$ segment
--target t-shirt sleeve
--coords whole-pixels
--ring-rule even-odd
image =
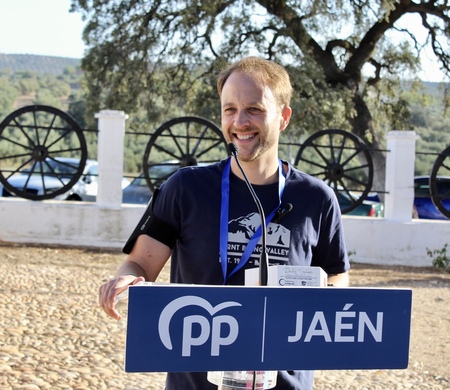
[[[338,202],[336,198],[333,194],[329,200],[329,207],[325,209],[322,215],[321,228],[318,244],[314,251],[312,262],[311,266],[319,266],[323,268],[326,273],[330,275],[342,273],[348,271],[350,267],[348,256],[346,249],[342,218]]]
[[[160,218],[156,217],[154,213],[155,204],[159,196],[159,189],[155,189],[151,200],[141,219],[131,235],[122,249],[124,253],[129,254],[133,248],[137,239],[140,235],[145,234],[168,246],[168,247],[173,248],[179,235],[178,231],[171,225]]]

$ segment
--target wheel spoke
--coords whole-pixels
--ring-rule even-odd
[[[186,140],[185,146],[186,150],[185,149],[184,155],[192,155],[194,154],[190,152],[190,126],[191,122],[189,121],[185,122]]]
[[[335,155],[334,151],[335,152],[333,141],[333,135],[334,134],[330,133],[328,135],[328,142],[330,151],[331,159],[332,162],[337,162],[340,161],[336,159]]]
[[[339,150],[339,155],[336,161],[339,163],[341,162],[343,152],[344,152],[346,140],[347,140],[347,136],[344,136],[342,139],[342,141]],[[341,164],[344,165],[346,164]]]
[[[63,149],[48,151],[49,157],[52,155],[65,154],[69,153],[70,152],[82,152],[82,148],[66,148],[68,149]]]
[[[440,167],[441,169],[444,168],[444,170],[448,172],[449,170],[450,172],[450,166],[447,165],[443,162]],[[445,174],[445,172],[444,174],[441,170],[442,175],[444,176]]]
[[[196,155],[194,154],[197,158],[199,158],[204,155],[211,151],[212,150],[216,148],[221,144],[223,143],[223,141],[219,139],[219,140],[207,148],[206,148],[200,153]],[[213,161],[217,161],[215,160],[210,160]]]
[[[47,140],[53,127],[53,125],[57,117],[55,114],[52,119],[50,124],[49,129],[47,132],[42,144],[46,146]]]
[[[38,129],[38,125],[36,117],[36,111],[31,112],[33,113],[34,128],[35,138],[37,141],[37,145],[41,145],[40,140]]]
[[[32,153],[31,151],[28,153],[22,153],[14,155],[6,156],[0,158],[0,160],[5,160],[13,158],[17,159],[18,158],[22,157],[26,157],[28,156],[32,158]]]
[[[16,125],[11,127],[16,127],[20,129],[22,133],[27,139],[31,146],[34,147],[36,146],[36,144],[29,136],[22,125],[18,123],[16,119],[14,117],[14,122]]]
[[[345,174],[344,173],[343,178],[345,178],[351,182],[359,184],[362,187],[366,186],[367,184],[366,182],[359,180],[353,177],[349,176]]]
[[[366,164],[362,165],[348,168],[347,167],[346,172],[359,170],[364,169],[362,170],[366,169],[369,169],[370,167],[370,165],[369,164]]]
[[[345,166],[350,163],[351,159],[352,161],[354,157],[359,156],[357,155],[361,153],[362,152],[357,150],[352,154],[340,165]]]
[[[324,180],[329,177],[330,177],[327,170],[323,170],[325,171],[313,172],[315,173],[310,173],[310,175],[317,177],[319,177],[319,179],[322,175],[324,178]]]
[[[309,164],[312,166],[325,169],[328,167],[323,165],[322,165],[314,161],[300,157],[300,160]]]
[[[46,146],[48,150],[50,148],[60,141],[64,141],[64,137],[65,138],[73,131],[71,130],[67,130],[59,137],[53,141],[53,142]],[[48,135],[51,132],[47,132]],[[45,145],[44,143],[43,145]]]
[[[352,210],[354,208],[355,204],[360,204],[356,201],[355,200],[350,191],[340,179],[339,182],[341,185],[343,189],[343,190],[339,192],[344,192],[347,196],[347,197],[350,201],[351,205],[343,210],[343,212]]]
[[[168,131],[170,135],[173,140],[173,141],[180,153],[180,155],[183,155],[183,151],[176,137],[173,133],[171,127],[170,127],[166,130]]]
[[[51,165],[46,161],[44,160],[43,162],[39,161],[41,175],[42,183],[45,191],[45,183],[44,178],[45,174],[44,173],[43,164],[45,164],[47,168],[51,171],[51,174],[47,176],[55,177],[53,178],[57,179],[63,186],[65,184],[63,180],[61,179],[61,175],[55,171]],[[70,165],[69,165],[67,166],[74,167]],[[52,161],[56,161],[58,160],[54,160]],[[60,162],[58,161],[58,163],[62,163]],[[68,164],[63,164],[66,165]]]
[[[209,129],[208,126],[205,125],[197,140],[197,141],[194,146],[192,150],[192,155],[196,156],[197,150],[207,131]]]
[[[321,147],[324,147],[321,145],[317,145],[313,143],[311,143],[311,145],[317,153],[322,159],[325,163],[329,163],[330,161],[330,159],[325,156],[320,150]]]
[[[31,148],[26,145],[22,144],[10,139],[0,135],[0,140],[4,140],[20,147],[24,149],[27,149],[32,150],[32,148]],[[13,155],[12,157],[14,157]]]
[[[179,160],[180,159],[180,155],[176,155],[170,151],[163,147],[155,144],[154,147],[160,151],[161,151],[174,158],[175,159]]]
[[[450,191],[447,191],[447,192],[440,194],[442,193],[437,194],[434,198],[439,200],[442,201],[450,198]]]
[[[11,177],[15,174],[21,172],[22,169],[31,162],[34,160],[31,157],[29,160],[25,160],[25,162],[17,168],[16,168],[13,170],[3,170],[3,172],[7,172],[11,174],[5,177],[7,179]]]

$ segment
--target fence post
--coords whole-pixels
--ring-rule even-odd
[[[122,183],[124,159],[124,146],[125,122],[128,117],[123,111],[103,110],[94,115],[98,120],[98,128],[99,132],[98,137],[98,192],[96,200],[97,205],[104,207],[120,208],[122,201]]]
[[[414,195],[414,175],[415,153],[415,145],[417,137],[414,131],[390,131],[387,136],[387,142],[386,173],[385,186],[386,190],[385,203],[385,218],[391,220],[403,222],[411,221],[413,209]]]

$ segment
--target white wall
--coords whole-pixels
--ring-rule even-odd
[[[121,248],[139,220],[146,207],[141,205],[123,205],[119,208],[98,207],[95,203],[55,201],[36,202],[20,199],[0,198],[0,240],[14,242],[67,245],[68,246],[86,246],[104,248]],[[350,259],[354,262],[391,265],[431,266],[432,259],[426,255],[426,249],[441,249],[446,242],[450,243],[450,221],[413,220],[408,222],[395,221],[379,218],[343,216],[347,247],[351,254]]]
[[[108,248],[121,248],[133,230],[145,209],[144,205],[127,205],[121,204],[122,159],[119,164],[110,164],[110,149],[114,146],[114,156],[123,152],[123,138],[126,116],[123,112],[113,111],[103,111],[97,115],[99,122],[99,196],[96,203],[57,201],[29,201],[24,199],[0,198],[0,241]],[[412,220],[414,154],[416,137],[414,132],[395,131],[388,134],[388,149],[386,165],[386,189],[385,218],[377,218],[344,216],[343,219],[348,251],[352,253],[350,257],[352,261],[364,263],[421,266],[432,266],[432,259],[425,254],[427,249],[442,249],[445,244],[450,242],[450,221]],[[100,150],[109,147],[109,152]],[[111,139],[115,140],[111,146]]]
[[[355,217],[343,216],[347,249],[351,253],[350,260],[355,262],[364,263],[390,265],[423,266],[432,266],[432,259],[426,253],[426,249],[442,249],[445,243],[450,243],[450,221],[439,221],[416,219],[406,222],[388,220],[383,218]]]
[[[6,198],[0,198],[0,240],[12,242],[58,244],[74,246],[88,246],[108,248],[114,248],[121,247],[126,239],[131,233],[138,222],[145,208],[140,205],[127,205],[117,208],[100,207],[96,203],[60,201],[30,201],[22,199]]]

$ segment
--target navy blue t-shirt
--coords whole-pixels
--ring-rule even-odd
[[[123,250],[128,254],[138,234],[149,234],[159,240],[160,233],[154,234],[159,223],[163,223],[173,237],[162,242],[174,242],[171,260],[171,283],[223,285],[224,277],[219,257],[221,194],[222,174],[226,160],[208,166],[181,168],[162,185],[157,197],[149,208]],[[289,203],[293,206],[292,210],[276,223],[270,222],[267,228],[267,247],[270,264],[319,266],[328,274],[343,273],[350,268],[345,246],[340,210],[333,190],[322,181],[303,173],[289,165],[284,191],[281,201],[281,207]],[[258,265],[260,241],[244,267],[228,278],[229,274],[238,264],[246,244],[261,222],[257,207],[244,181],[231,173],[228,227],[228,257],[226,285],[244,285],[244,268],[252,268]],[[205,373],[169,373],[167,379],[167,390],[212,390],[218,388],[208,382]],[[276,390],[312,389],[313,375],[311,371],[279,372]],[[273,209],[279,208],[278,183],[254,187],[267,217]],[[143,224],[148,225],[150,216],[156,221],[151,230],[147,231]]]

